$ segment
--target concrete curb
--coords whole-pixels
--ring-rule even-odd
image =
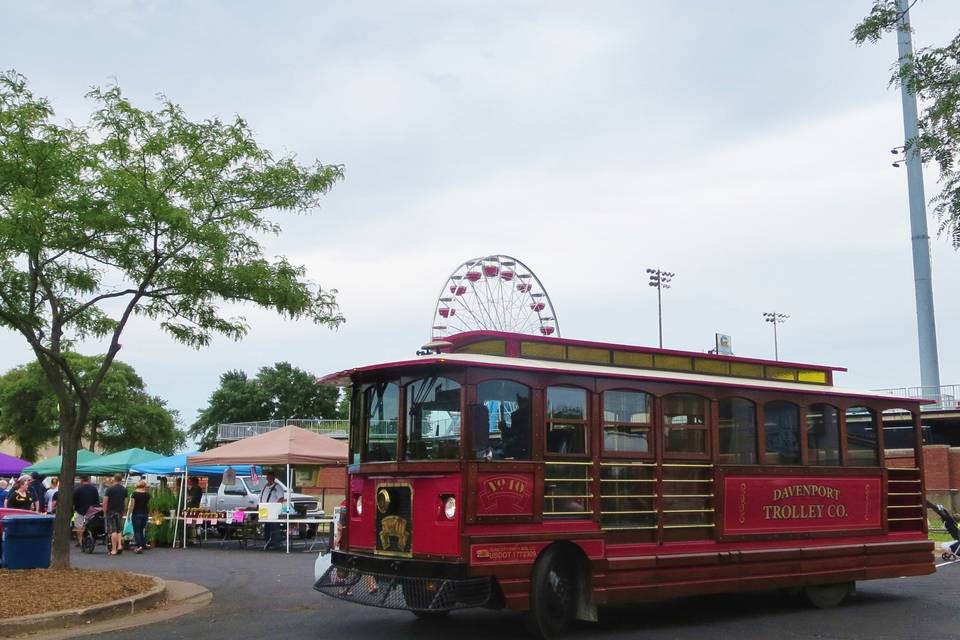
[[[167,586],[165,581],[159,578],[142,574],[135,574],[150,578],[154,581],[154,586],[146,592],[134,596],[83,608],[69,609],[0,620],[0,637],[8,637],[52,629],[58,629],[86,625],[91,622],[133,614],[151,608],[167,599]]]

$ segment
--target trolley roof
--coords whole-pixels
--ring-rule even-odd
[[[428,365],[489,367],[548,373],[559,373],[687,384],[701,384],[759,390],[797,392],[880,400],[912,406],[929,402],[921,399],[896,397],[882,393],[838,388],[833,385],[833,372],[847,370],[840,367],[767,360],[605,343],[486,331],[459,334],[428,344],[417,358],[364,366],[333,373],[321,379],[322,383],[347,385],[359,374]]]

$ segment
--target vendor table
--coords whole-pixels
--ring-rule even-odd
[[[293,518],[282,517],[273,519],[260,519],[259,523],[298,524],[318,524],[317,532],[320,532],[320,525],[333,523],[333,518]],[[290,526],[286,526],[286,553],[290,553]],[[322,537],[317,535],[307,551],[312,551],[318,540]]]

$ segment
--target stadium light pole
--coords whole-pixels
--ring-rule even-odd
[[[789,315],[775,312],[763,312],[764,321],[772,324],[773,328],[775,348],[775,360],[779,360],[778,340],[777,325],[785,322],[790,317]]]
[[[929,236],[927,226],[921,154],[916,144],[919,136],[917,99],[908,82],[900,82],[904,130],[904,158],[907,176],[917,321],[922,397],[940,398],[940,379],[932,281]],[[899,65],[907,63],[914,56],[909,15],[910,3],[906,0],[896,0],[898,19],[897,39],[898,43]]]
[[[657,288],[658,304],[658,323],[659,347],[663,349],[662,312],[662,290],[670,288],[672,279],[676,273],[666,271],[658,268],[658,269],[647,268],[646,271],[649,275],[649,286]]]

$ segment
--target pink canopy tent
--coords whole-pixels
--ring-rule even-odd
[[[190,466],[197,466],[243,464],[286,466],[286,486],[288,491],[292,491],[291,478],[291,465],[346,465],[348,460],[348,443],[294,426],[287,426],[260,435],[236,441],[187,458],[186,477]],[[289,525],[287,531],[287,551],[289,554]],[[184,524],[184,546],[186,546],[186,524]]]

